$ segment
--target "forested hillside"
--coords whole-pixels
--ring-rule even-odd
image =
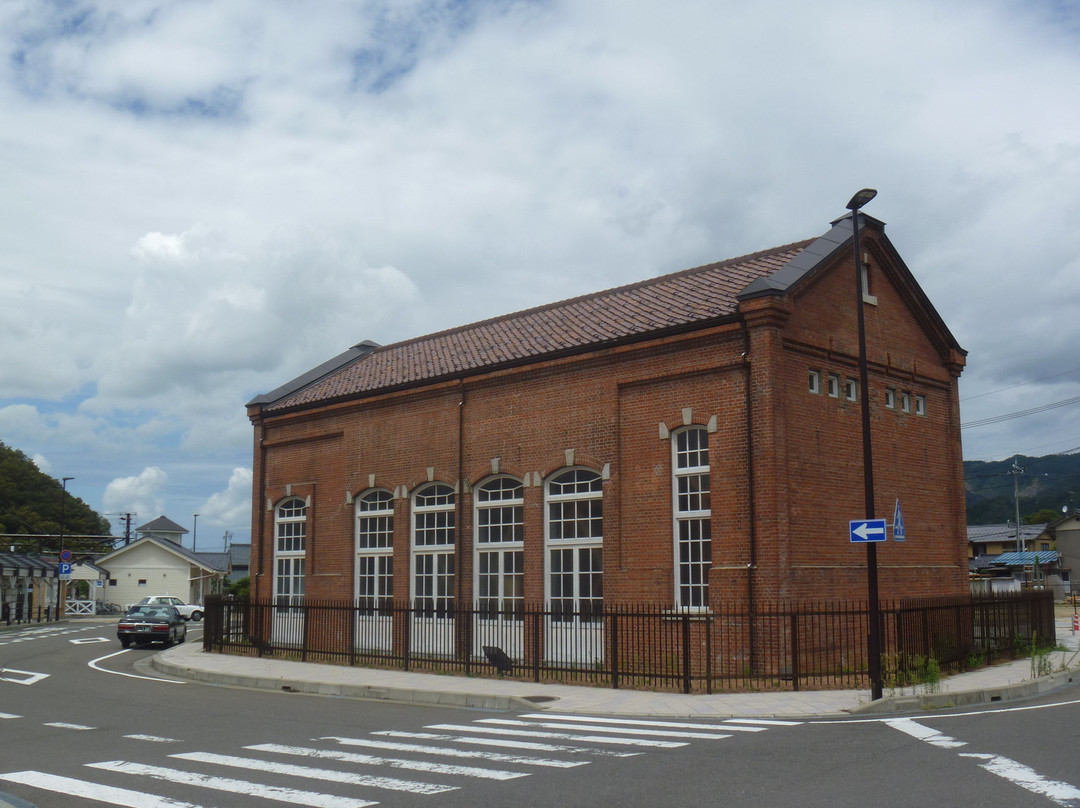
[[[74,550],[98,551],[112,547],[80,539],[76,536],[107,536],[111,533],[110,523],[81,500],[64,491],[61,482],[39,470],[35,464],[21,452],[0,442],[0,534],[32,534],[31,538],[16,538],[8,536],[3,539],[2,550],[7,552],[14,545],[16,552],[57,551],[56,538],[60,532],[62,510],[65,547]]]
[[[1015,521],[1016,508],[1013,485],[1018,482],[1021,522],[1046,522],[1061,516],[1063,507],[1080,508],[1080,454],[1060,454],[1041,457],[1021,456],[998,461],[968,461],[964,463],[968,524],[991,524]],[[1014,459],[1023,471],[1018,477],[1013,474]]]

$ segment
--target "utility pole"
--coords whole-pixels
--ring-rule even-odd
[[[1022,537],[1020,517],[1019,490],[1019,477],[1025,473],[1024,469],[1019,466],[1019,455],[1014,457],[1014,463],[1010,471],[1014,479],[1014,494],[1016,529],[1016,547],[1017,551],[1022,552],[1026,551],[1025,543]]]

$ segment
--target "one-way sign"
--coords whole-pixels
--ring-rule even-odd
[[[886,542],[886,519],[864,519],[862,520],[853,520],[849,522],[850,541],[854,543],[873,542]]]

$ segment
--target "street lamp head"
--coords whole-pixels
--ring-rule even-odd
[[[863,207],[877,196],[877,192],[875,189],[865,188],[856,193],[847,204],[847,209],[853,211]]]

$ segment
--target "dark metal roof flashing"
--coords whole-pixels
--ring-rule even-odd
[[[832,229],[812,242],[786,264],[771,275],[755,280],[736,296],[739,301],[772,295],[783,295],[852,241],[851,212],[842,217],[832,222]],[[861,227],[865,228],[869,222],[883,229],[884,223],[860,212]]]
[[[364,340],[346,351],[321,364],[309,371],[269,392],[260,395],[248,402],[246,406],[256,406],[269,404],[295,393],[310,385],[315,383],[349,365],[364,358],[381,346],[377,343],[369,340]]]

